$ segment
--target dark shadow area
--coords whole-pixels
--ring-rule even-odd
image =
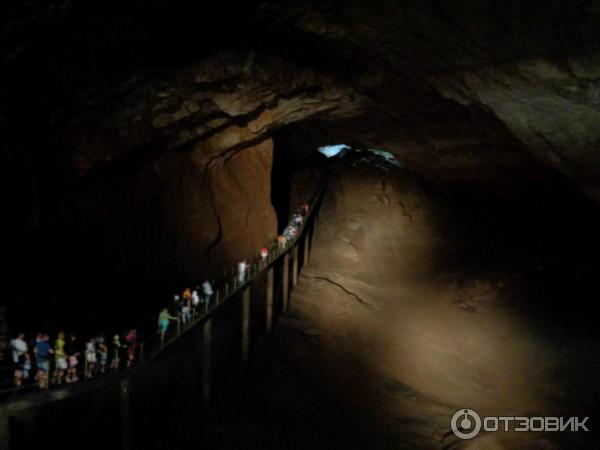
[[[290,214],[290,199],[293,169],[290,161],[289,142],[284,136],[280,137],[278,134],[274,139],[273,162],[271,176],[271,200],[277,216],[278,230],[280,234],[287,225]]]

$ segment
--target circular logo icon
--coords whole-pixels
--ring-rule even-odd
[[[468,440],[477,436],[481,430],[482,422],[478,413],[471,409],[460,409],[454,413],[451,419],[451,429],[455,436],[461,439]]]

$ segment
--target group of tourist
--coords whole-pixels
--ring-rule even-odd
[[[210,281],[206,280],[200,285],[196,286],[193,290],[189,288],[184,289],[181,295],[177,294],[173,296],[173,302],[170,308],[166,307],[161,310],[158,316],[158,327],[162,340],[168,330],[171,321],[177,321],[185,325],[189,323],[196,314],[196,313],[203,303],[205,309],[208,309],[214,293],[212,285]]]
[[[14,382],[16,386],[20,386],[34,375],[34,379],[42,389],[48,389],[49,384],[58,385],[65,383],[74,383],[79,381],[80,366],[83,362],[83,376],[88,380],[96,375],[105,373],[109,370],[116,371],[123,367],[130,367],[134,362],[138,351],[137,332],[134,328],[121,334],[115,334],[111,343],[106,342],[105,333],[100,333],[89,339],[82,345],[74,333],[59,332],[52,341],[48,333],[39,333],[30,343],[26,339],[24,333],[19,333],[10,343],[10,349],[12,353],[12,360],[15,365],[14,376]]]
[[[82,345],[74,333],[58,332],[52,341],[48,333],[40,333],[28,343],[24,333],[20,333],[9,343],[14,365],[14,385],[19,386],[33,378],[42,389],[48,389],[49,385],[58,385],[78,382],[81,372],[86,380],[106,372],[131,367],[140,351],[136,329],[130,329],[121,334],[115,334],[111,342],[107,341],[103,332],[89,339]],[[158,316],[158,330],[163,343],[171,322],[189,324],[200,308],[209,309],[214,292],[211,282],[207,280],[193,289],[188,287],[180,294],[174,295],[172,304],[162,309]],[[309,210],[309,204],[303,204],[292,214],[290,222],[281,235],[277,236],[276,244],[281,251],[298,236],[305,217]],[[242,260],[237,267],[237,275],[239,283],[245,281],[248,275],[249,264]],[[263,247],[259,252],[261,258],[266,261],[270,252],[269,248]],[[82,361],[84,370],[80,369]]]

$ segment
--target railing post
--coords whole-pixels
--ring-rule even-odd
[[[273,301],[274,279],[274,268],[270,267],[267,274],[267,279],[266,302],[266,329],[268,334],[270,334],[272,330],[273,310]]]
[[[310,249],[309,248],[310,244],[309,233],[310,231],[308,227],[307,227],[304,238],[304,250],[303,263],[303,267],[308,265],[309,261],[309,253]]]
[[[203,356],[202,354],[203,361],[203,400],[208,403],[210,401],[212,378],[212,369],[211,365],[212,361],[212,318],[209,317],[203,325]]]
[[[292,278],[292,288],[296,287],[298,282],[298,245],[295,245],[293,249],[293,257]]]
[[[130,404],[130,378],[126,378],[120,381],[120,404],[121,426],[121,438],[122,450],[131,450],[131,437]]]
[[[243,313],[242,322],[242,361],[244,365],[248,363],[249,358],[250,342],[249,330],[250,318],[250,286],[248,286],[243,290],[242,301],[242,315]]]
[[[283,301],[282,309],[285,314],[288,311],[289,303],[289,285],[288,287],[289,281],[289,252],[286,252],[283,257],[282,280],[282,303]]]

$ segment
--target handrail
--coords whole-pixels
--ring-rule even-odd
[[[227,279],[215,290],[210,304],[204,303],[202,312],[194,311],[194,315],[190,321],[182,326],[178,320],[176,333],[163,336],[157,331],[145,340],[139,343],[140,352],[136,366],[140,363],[145,363],[155,359],[182,336],[199,324],[209,319],[219,307],[248,286],[262,273],[273,266],[277,261],[294,247],[304,233],[309,220],[319,208],[322,197],[327,185],[325,180],[313,195],[309,204],[309,209],[302,223],[298,228],[297,234],[290,240],[286,240],[284,246],[277,243],[270,245],[268,254],[266,258],[254,256],[242,277],[236,273],[235,266],[231,272],[235,274]],[[13,393],[17,393],[26,390],[37,388],[38,384],[34,382],[8,388],[2,388],[3,380],[0,379],[0,397]],[[127,367],[116,371],[108,368],[106,375],[127,371],[132,367]],[[0,369],[14,371],[19,366],[14,364]],[[81,366],[77,375],[82,375]],[[96,376],[91,380],[86,381],[91,381],[100,377]],[[69,386],[62,384],[62,388]],[[83,359],[85,364],[85,355]],[[52,385],[48,384],[48,388]]]
[[[164,348],[176,341],[180,337],[196,325],[205,321],[213,314],[218,307],[234,296],[248,286],[261,273],[270,267],[284,255],[293,248],[304,233],[308,220],[317,209],[316,206],[322,195],[326,187],[327,183],[325,181],[312,197],[309,210],[295,237],[291,240],[286,240],[285,246],[271,245],[269,253],[265,261],[260,257],[253,259],[250,265],[250,269],[245,272],[244,277],[241,282],[236,274],[226,281],[225,284],[216,289],[214,295],[215,301],[211,302],[211,305],[205,309],[204,313],[192,319],[179,333],[168,340],[165,340],[163,346],[157,351],[147,357],[144,361],[149,361],[159,355]],[[161,336],[157,331],[149,338],[144,343],[145,348],[148,348],[148,343]]]

